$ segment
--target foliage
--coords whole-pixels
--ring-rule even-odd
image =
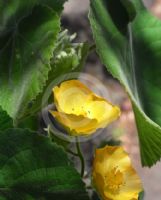
[[[80,176],[69,161],[65,153],[62,149],[55,144],[50,141],[50,139],[39,135],[35,132],[31,132],[26,129],[10,129],[0,133],[0,175],[0,199],[9,200],[13,200],[44,199],[55,199],[64,200],[68,198],[72,200],[88,200],[88,198],[84,188],[84,185],[81,181]]]
[[[6,130],[7,129],[13,127],[13,122],[11,118],[9,117],[7,113],[0,108],[0,131]]]
[[[141,157],[143,166],[151,166],[159,160],[161,156],[161,117],[160,119],[161,111],[161,78],[160,80],[161,70],[160,66],[161,60],[160,54],[161,48],[160,42],[161,40],[161,21],[154,16],[142,5],[141,0],[136,0],[132,2],[128,0],[92,0],[91,5],[90,20],[97,49],[97,51],[102,61],[115,78],[117,78],[125,88],[129,95],[132,102],[139,134]]]
[[[3,12],[0,13],[0,60],[0,80],[1,78],[0,93],[4,95],[0,95],[0,106],[13,118],[16,124],[17,119],[22,115],[24,107],[28,104],[30,100],[35,98],[41,91],[48,78],[48,74],[51,69],[50,64],[50,59],[51,59],[55,41],[60,30],[60,20],[56,11],[59,13],[60,7],[54,7],[55,3],[50,3],[53,1],[21,1],[17,0],[10,4],[1,2]]]
[[[144,191],[142,191],[139,195],[139,199],[137,200],[143,200],[144,198]]]
[[[63,149],[58,146],[50,139],[29,130],[29,129],[38,129],[37,123],[38,119],[37,114],[41,108],[41,103],[43,94],[51,81],[64,73],[80,70],[88,53],[89,48],[88,44],[72,44],[73,36],[68,36],[67,31],[61,32],[60,23],[60,16],[65,0],[46,0],[32,0],[24,1],[16,0],[10,3],[0,0],[0,78],[1,82],[0,87],[0,153],[0,199],[6,200],[53,199],[58,199],[62,200],[68,198],[72,200],[81,199],[89,199],[80,176],[74,168]],[[14,126],[20,127],[24,129],[8,129]]]
[[[49,71],[48,79],[45,86],[44,86],[43,90],[34,100],[30,101],[29,106],[26,107],[24,115],[27,116],[33,115],[39,111],[41,109],[42,105],[42,100],[44,93],[44,92],[52,81],[59,78],[60,77],[69,73],[75,72],[79,72],[81,70],[87,56],[88,55],[89,47],[88,43],[72,43],[76,36],[75,34],[71,36],[68,35],[68,30],[63,30],[65,31],[60,32],[57,38],[57,40],[54,47],[53,54],[53,55],[50,62],[51,68],[50,73]],[[52,103],[53,97],[53,95],[50,102],[51,103]]]
[[[88,43],[74,43],[75,34],[69,35],[67,30],[63,30],[60,22],[63,5],[67,0],[27,0],[25,1],[15,0],[11,2],[0,0],[0,119],[0,200],[43,200],[56,199],[63,200],[67,199],[74,200],[88,200],[89,198],[82,180],[84,177],[85,162],[79,141],[79,137],[74,138],[76,142],[75,147],[69,141],[64,141],[57,135],[51,133],[49,124],[45,124],[45,128],[43,131],[38,123],[39,119],[38,113],[43,109],[42,100],[51,83],[57,80],[56,85],[65,80],[76,79],[79,73],[72,73],[81,71],[89,52],[95,45],[90,46]],[[99,53],[102,60],[114,77],[118,78],[125,87],[129,94],[132,101],[138,127],[141,147],[141,152],[143,165],[150,166],[159,159],[161,154],[160,145],[161,121],[159,117],[161,96],[158,94],[160,81],[158,77],[160,71],[157,66],[160,62],[159,52],[160,48],[157,42],[160,38],[159,31],[160,22],[155,18],[150,15],[138,0],[134,4],[127,0],[91,0],[91,9],[90,18],[98,53]],[[82,98],[82,104],[86,103],[87,108],[82,108],[80,117],[78,111],[74,113],[75,117],[71,116],[74,125],[78,126],[78,120],[86,110],[85,116],[90,115],[92,119],[96,119],[101,124],[97,127],[104,127],[116,118],[109,116],[111,111],[112,104],[108,103],[103,98],[96,95],[91,91],[94,104]],[[81,165],[81,177],[69,159],[67,153],[80,159]],[[65,100],[71,109],[71,98],[74,98],[73,104],[78,108],[81,95],[80,86],[77,98],[69,97],[68,100],[63,97],[58,97],[57,102],[61,99]],[[120,144],[115,141],[103,141],[102,146],[114,144],[114,148],[119,148]],[[151,40],[154,36],[148,27],[154,27],[158,32],[155,42]],[[45,129],[48,133],[48,136],[38,134],[40,128],[43,133]],[[53,102],[52,90],[48,100],[48,104]],[[69,80],[75,84],[72,85],[75,91],[77,81]],[[93,127],[99,124],[92,124],[92,130],[97,129]],[[142,29],[142,23],[146,24],[146,28]],[[106,165],[102,164],[103,169],[106,169]],[[64,125],[69,126],[66,120]],[[114,8],[118,6],[117,13]],[[146,57],[148,51],[149,61]],[[117,108],[117,117],[119,112],[119,108]],[[87,134],[88,126],[84,133]],[[152,71],[151,66],[155,66]],[[71,92],[71,86],[69,85],[69,89]],[[113,178],[109,180],[113,182]]]

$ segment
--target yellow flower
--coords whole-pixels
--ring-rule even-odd
[[[57,111],[50,111],[51,113],[56,119],[59,123],[63,125],[70,134],[78,136],[79,135],[88,135],[93,133],[99,128],[103,128],[113,121],[117,119],[120,114],[120,109],[116,106],[115,106],[110,103],[105,99],[96,95],[88,88],[82,83],[78,80],[70,80],[62,83],[59,87],[57,86],[53,88],[54,97],[54,101],[57,109]]]
[[[94,186],[100,195],[103,200],[138,200],[138,196],[141,191],[143,190],[140,178],[139,177],[136,172],[131,163],[131,161],[128,155],[123,149],[122,147],[114,146],[115,147],[109,146],[105,146],[107,147],[101,148],[96,150],[94,161],[92,174],[93,182]]]

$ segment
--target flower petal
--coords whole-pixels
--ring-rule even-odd
[[[106,100],[102,98],[103,99],[95,100],[89,100],[84,107],[87,114],[87,117],[93,119],[97,119],[98,123],[98,128],[103,128],[105,127],[112,122],[118,118],[119,115],[120,117],[120,109],[116,106],[114,106]]]
[[[96,128],[97,120],[93,119],[90,119],[80,115],[81,116],[76,116],[71,114],[67,114],[55,111],[50,111],[50,113],[54,116],[57,121],[63,125],[65,129],[69,132],[69,134],[78,136],[81,135],[87,135],[87,136],[91,134]]]
[[[83,115],[85,114],[83,109],[84,103],[85,102],[86,102],[89,97],[89,93],[90,94],[93,92],[90,90],[83,84],[80,81],[76,80],[70,80],[62,83],[61,83],[60,87],[56,86],[53,90],[54,96],[54,100],[56,104],[57,109],[59,112],[63,112],[67,114]]]

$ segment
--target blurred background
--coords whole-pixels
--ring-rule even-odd
[[[161,200],[161,161],[151,168],[142,168],[141,165],[139,151],[139,147],[134,117],[130,101],[122,86],[121,86],[117,80],[114,80],[101,63],[96,53],[91,53],[88,58],[86,64],[84,68],[84,72],[92,75],[98,79],[104,84],[113,103],[118,104],[121,108],[122,112],[121,116],[117,122],[104,131],[108,139],[110,135],[117,141],[121,140],[122,144],[130,155],[131,159],[143,182],[144,187],[145,191],[145,196],[144,200]],[[68,29],[70,33],[77,33],[77,37],[75,42],[82,42],[87,41],[93,43],[91,30],[88,19],[89,0],[69,0],[65,5],[65,7],[62,19],[62,26]],[[82,144],[83,150],[87,158],[86,162],[90,169],[94,147],[99,145],[101,139],[97,137],[91,141],[86,144]],[[161,0],[144,0],[145,4],[152,13],[161,19]],[[88,144],[92,142],[92,145]],[[88,166],[87,168],[87,174],[88,172]]]

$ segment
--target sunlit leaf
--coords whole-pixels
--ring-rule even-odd
[[[42,0],[32,0],[24,1],[16,0],[10,3],[0,0],[0,70],[0,93],[4,95],[0,95],[0,106],[13,118],[15,123],[23,114],[24,109],[29,103],[33,99],[41,92],[48,78],[48,74],[51,69],[50,64],[50,60],[53,54],[54,46],[58,33],[60,30],[60,18],[59,16],[64,0],[60,1],[55,0],[55,1],[50,0],[46,1]]]

